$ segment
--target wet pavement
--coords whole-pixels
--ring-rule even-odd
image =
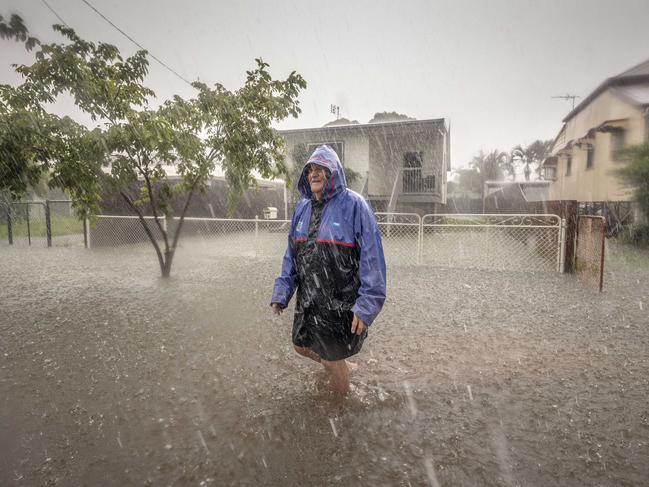
[[[344,400],[329,394],[320,367],[294,353],[290,344],[291,312],[272,317],[267,302],[280,259],[235,258],[186,251],[178,256],[170,280],[161,280],[152,249],[0,248],[0,485],[557,485],[641,485],[649,478],[649,258],[647,254],[610,245],[604,294],[591,291],[570,275],[450,269],[441,267],[389,266],[389,298],[356,360],[352,393]]]

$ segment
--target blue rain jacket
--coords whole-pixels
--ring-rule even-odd
[[[386,295],[386,268],[380,234],[373,212],[363,197],[347,188],[344,171],[336,153],[327,146],[319,146],[305,165],[298,183],[298,189],[304,197],[297,205],[292,220],[288,238],[288,246],[283,259],[281,275],[276,279],[271,302],[286,307],[297,288],[296,313],[306,308],[325,318],[333,311],[353,312],[368,325],[372,324],[383,306]],[[331,171],[323,199],[324,206],[318,207],[307,179],[307,170],[310,163],[321,165]],[[309,239],[309,229],[312,213],[319,219],[316,237]]]

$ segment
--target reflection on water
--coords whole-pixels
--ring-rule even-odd
[[[647,271],[636,260],[612,259],[603,296],[585,289],[571,276],[405,267],[389,269],[389,298],[357,361],[352,393],[346,399],[331,395],[319,366],[293,353],[290,342],[291,312],[275,318],[268,308],[269,293],[279,261],[226,258],[187,252],[179,256],[171,280],[161,280],[152,250],[16,249],[0,248],[0,334],[0,393],[3,417],[0,426],[0,484],[5,485],[168,485],[569,485],[625,482],[640,485],[649,474],[647,412],[647,306]]]

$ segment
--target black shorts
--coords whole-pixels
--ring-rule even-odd
[[[297,346],[310,349],[323,359],[330,361],[341,360],[356,354],[361,350],[363,342],[367,335],[367,329],[360,335],[352,334],[351,327],[354,312],[342,310],[333,310],[318,308],[305,308],[297,307],[295,313],[292,337],[293,344]]]

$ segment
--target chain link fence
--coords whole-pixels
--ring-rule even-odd
[[[377,213],[376,218],[382,238],[386,261],[389,265],[409,265],[424,264],[440,266],[529,271],[562,271],[565,227],[557,215],[427,215],[422,219],[418,214]],[[183,259],[183,253],[208,257],[227,256],[270,257],[280,258],[286,248],[290,220],[278,220],[204,218],[186,217],[175,258]],[[132,216],[99,216],[90,229],[90,247],[101,247],[121,245],[149,244],[149,239],[139,219]],[[152,217],[146,217],[147,227],[160,242],[163,236]],[[174,218],[159,225],[169,225],[169,235],[173,235],[180,219]]]
[[[381,235],[386,262],[392,264],[416,264],[420,263],[421,244],[420,232],[421,234],[421,218],[418,214],[408,213],[377,213],[375,214]]]
[[[7,202],[0,202],[0,245],[10,245],[21,247],[80,246],[84,246],[84,223],[74,211],[71,200],[44,200],[42,201]]]
[[[520,215],[437,214],[423,216],[421,230],[421,263],[440,266],[525,271],[563,271],[562,251],[565,234],[561,219],[555,215]]]
[[[578,224],[576,248],[576,271],[581,280],[588,285],[602,291],[603,287],[604,259],[605,249],[605,240],[607,229],[606,219],[602,216],[594,216],[580,215],[578,219]]]
[[[0,239],[6,244],[10,244],[16,247],[21,247],[36,246],[43,247],[48,246],[46,212],[46,207],[44,202],[39,202],[29,201],[27,202],[12,202],[1,205],[3,213],[2,218],[3,224],[0,228]]]
[[[51,234],[51,243],[55,246],[84,246],[84,221],[79,217],[74,209],[70,200],[47,200],[45,203],[49,210]]]

